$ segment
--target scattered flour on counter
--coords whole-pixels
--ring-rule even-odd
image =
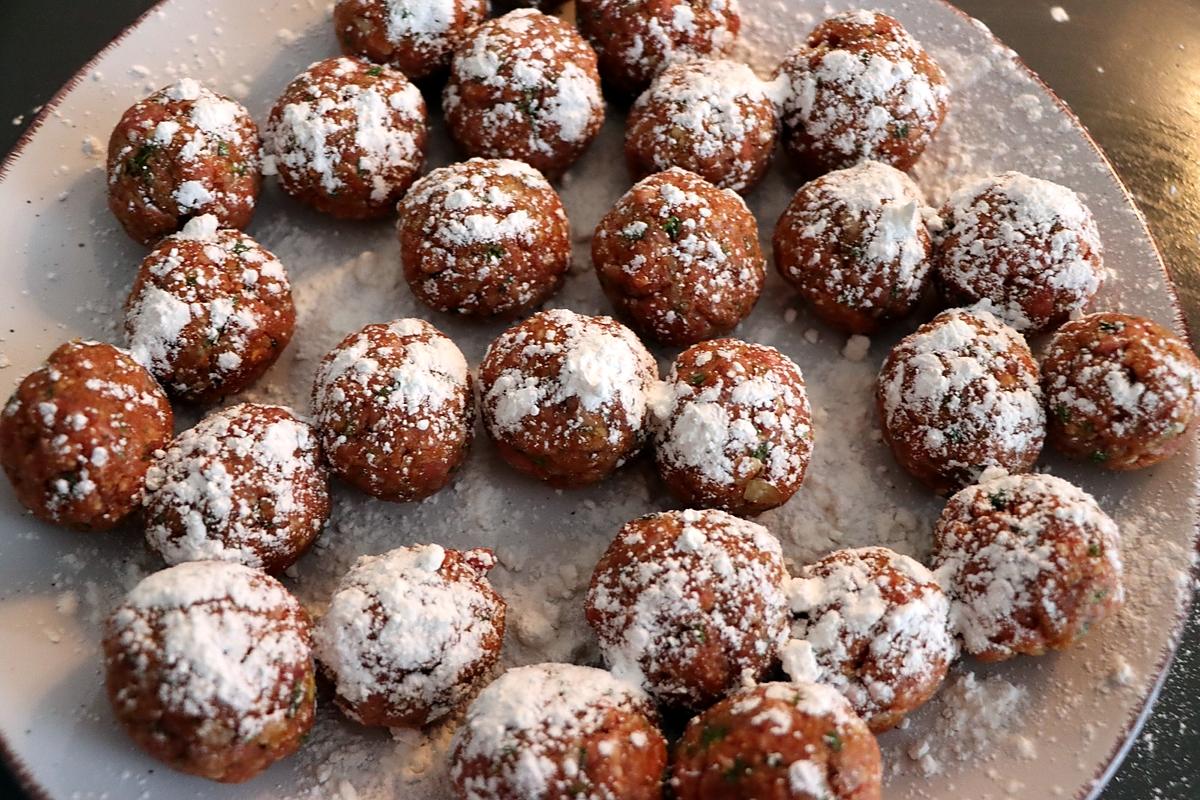
[[[1062,23],[1068,22],[1071,19],[1068,13],[1062,6],[1052,6],[1050,9],[1050,16],[1055,22]]]

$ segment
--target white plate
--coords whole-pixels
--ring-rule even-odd
[[[89,155],[87,141],[104,142],[124,107],[176,76],[188,73],[243,98],[260,121],[285,83],[306,64],[336,52],[326,0],[168,0],[106,51],[53,104],[33,135],[5,165],[0,187],[1,285],[0,375],[8,385],[36,366],[55,345],[75,335],[117,339],[119,308],[143,251],[121,233],[105,207],[101,154]],[[1174,647],[1186,598],[1193,545],[1197,451],[1194,443],[1169,464],[1134,474],[1111,476],[1046,455],[1043,465],[1091,490],[1124,528],[1129,607],[1072,652],[985,668],[962,663],[939,699],[917,713],[908,729],[883,736],[889,797],[1079,797],[1096,791],[1127,743]],[[116,728],[103,696],[97,625],[121,593],[157,565],[133,532],[88,537],[43,526],[20,511],[6,485],[0,494],[0,732],[27,775],[53,797],[442,797],[449,724],[427,734],[369,732],[347,725],[326,702],[306,750],[245,786],[228,788],[174,773],[142,756]],[[296,592],[318,612],[334,581],[355,555],[418,540],[495,547],[503,562],[492,577],[512,605],[505,663],[596,657],[582,614],[582,590],[595,560],[623,520],[669,503],[643,462],[593,490],[554,493],[503,468],[483,436],[456,487],[419,506],[388,506],[339,489],[334,522],[299,566]],[[1135,311],[1179,328],[1171,289],[1144,224],[1111,169],[1071,114],[981,26],[936,0],[884,3],[938,57],[954,84],[953,112],[940,138],[916,173],[934,203],[969,175],[1012,168],[1056,180],[1083,192],[1096,215],[1113,275],[1098,305]],[[793,502],[761,519],[781,537],[790,560],[801,563],[835,547],[881,543],[923,556],[940,503],[903,476],[877,438],[870,383],[889,346],[911,326],[877,339],[859,363],[841,356],[845,339],[812,321],[773,273],[762,302],[737,335],[782,347],[805,369],[817,417],[817,449],[809,480]],[[345,334],[366,322],[413,315],[430,318],[457,340],[474,364],[498,329],[433,315],[415,303],[401,279],[390,225],[336,224],[298,206],[271,187],[251,231],[290,268],[300,311],[297,338],[253,396],[305,407],[314,361]],[[585,312],[608,311],[587,263],[587,234],[628,183],[620,153],[622,114],[613,110],[603,133],[563,186],[577,241],[575,271],[554,303]],[[744,53],[765,71],[827,11],[848,5],[782,0],[745,0]],[[765,242],[798,180],[783,158],[751,200]],[[440,127],[433,132],[432,166],[453,156]]]

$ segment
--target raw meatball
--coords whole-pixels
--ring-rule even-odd
[[[443,99],[446,124],[452,137],[471,156],[510,158],[527,162],[553,180],[557,178],[583,153],[601,127],[605,114],[595,53],[571,25],[531,9],[520,9],[479,25],[456,49]]]
[[[632,332],[611,318],[583,316],[565,309],[540,312],[505,332],[489,346],[480,368],[484,424],[502,456],[512,467],[559,487],[575,487],[599,482],[639,452],[646,438],[648,392],[658,377],[656,362]]]
[[[718,186],[744,193],[758,183],[768,169],[776,144],[778,121],[776,106],[767,94],[767,86],[745,64],[719,59],[700,59],[670,64],[635,102],[626,121],[625,156],[635,179],[676,165],[691,171]]]
[[[174,769],[229,784],[245,781],[297,750],[313,723],[315,702],[314,671],[310,648],[310,622],[305,610],[278,581],[246,566],[218,561],[189,562],[152,574],[137,585],[107,620],[103,644],[108,697],[118,721],[142,749]]]
[[[936,692],[957,652],[949,623],[949,600],[933,574],[918,561],[883,547],[868,547],[837,551],[802,569],[787,587],[792,616],[792,637],[783,652],[784,668],[794,680],[806,680],[831,686],[843,694],[874,733],[895,727],[907,713],[924,704]]]
[[[801,187],[778,222],[773,237],[775,263],[782,276],[797,289],[818,318],[833,327],[855,334],[873,334],[882,324],[909,314],[922,298],[929,283],[931,242],[928,225],[938,226],[941,222],[926,205],[916,184],[903,172],[880,162],[866,161],[856,166],[832,172]]]
[[[691,507],[716,507],[738,515],[754,515],[783,504],[801,487],[813,445],[811,413],[803,377],[797,365],[773,347],[724,338],[695,345],[676,358],[669,376],[653,402],[655,455],[659,474],[673,493]]]
[[[157,458],[147,474],[144,504],[146,542],[170,564],[199,560],[233,561],[277,574],[293,564],[311,545],[329,517],[328,477],[315,431],[288,408],[246,403],[212,414],[176,438]]]
[[[215,214],[223,227],[244,228],[252,219],[261,185],[261,145],[257,127],[248,111],[237,102],[211,91],[193,79],[185,78],[127,109],[109,138],[107,165],[109,207],[129,235],[147,246],[180,229],[189,218],[205,214]]]
[[[586,616],[615,675],[645,686],[656,699],[671,707],[698,710],[710,705],[746,681],[760,679],[775,663],[778,649],[787,639],[787,600],[783,591],[786,575],[780,544],[764,527],[717,510],[662,512],[641,517],[625,525],[596,565],[587,597]]]
[[[1029,471],[1037,460],[1044,440],[1046,423],[1037,365],[1023,337],[982,309],[953,309],[943,312],[897,344],[886,359],[877,382],[877,404],[884,439],[901,467],[940,494],[947,494],[972,483],[990,466],[1014,473]]]
[[[349,55],[357,55],[378,63],[389,63],[415,82],[445,70],[449,63],[454,45],[487,16],[487,0],[338,0],[333,12],[335,30],[343,51]]]
[[[571,263],[570,225],[558,194],[538,171],[519,161],[474,159],[435,170],[416,182],[399,206],[399,240],[405,276],[415,296],[436,310],[476,316],[511,315],[539,306],[558,290]]]
[[[426,107],[420,92],[400,71],[347,56],[316,62],[290,83],[271,111],[266,137],[283,190],[321,212],[343,219],[370,219],[387,217],[422,169],[426,139]]]
[[[1062,479],[1041,474],[1007,476],[963,489],[949,500],[935,528],[934,565],[951,596],[952,621],[968,652],[983,661],[1000,661],[1020,654],[1037,655],[1067,648],[1085,635],[1091,626],[1117,611],[1124,599],[1119,530],[1090,495]]]
[[[592,260],[601,285],[611,302],[641,333],[669,344],[684,345],[727,333],[751,312],[763,287],[766,265],[759,245],[756,219],[736,193],[721,189],[685,170],[673,168],[645,179],[630,189],[599,222],[592,239]]]
[[[341,580],[316,631],[317,656],[336,684],[338,706],[350,717],[367,726],[418,727],[444,716],[463,701],[495,667],[505,631],[505,601],[493,590],[485,575],[497,562],[490,550],[457,551],[432,544],[399,548],[379,556],[362,556]]]
[[[830,687],[807,683],[766,683],[739,691],[691,721],[674,750],[671,784],[676,800],[711,800],[715,798],[744,798],[756,800],[881,800],[882,764],[876,739],[839,693]]]
[[[829,17],[810,33],[805,44],[790,53],[779,66],[784,144],[805,172],[813,176],[868,160],[880,161],[905,171],[912,167],[938,130],[947,112],[949,89],[945,75],[933,59],[896,19],[876,11],[854,10]]]
[[[82,531],[102,531],[114,528],[137,506],[153,453],[171,440],[174,416],[166,396],[150,374],[125,351],[97,342],[73,341],[58,347],[41,367],[24,378],[0,413],[0,461],[19,501],[41,519]]]
[[[164,240],[144,259],[125,305],[125,332],[131,352],[175,399],[209,405],[249,387],[272,365],[293,337],[295,313],[288,276],[279,260],[250,237],[233,229],[218,229],[216,216],[206,215],[191,220],[181,232]]]
[[[515,800],[535,797],[541,800],[574,800],[581,797],[629,800],[659,800],[662,796],[662,780],[667,760],[666,743],[657,727],[654,705],[643,692],[602,670],[568,664],[547,663],[510,669],[473,700],[456,737],[450,773],[456,795],[464,800]]]
[[[451,340],[427,322],[417,319],[403,319],[384,324],[371,324],[347,337],[322,360],[313,388],[313,407],[324,451],[333,471],[348,483],[377,498],[392,501],[411,501],[426,498],[445,486],[466,457],[473,434],[475,415],[474,389],[465,358]]]

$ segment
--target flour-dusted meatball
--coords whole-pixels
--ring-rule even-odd
[[[488,0],[338,0],[333,12],[334,28],[343,52],[393,66],[416,82],[447,69],[455,44],[487,16]]]
[[[602,287],[612,304],[643,334],[669,344],[684,345],[728,333],[751,312],[761,292],[765,276],[765,262],[759,245],[756,219],[736,192],[721,189],[685,170],[673,168],[644,179],[629,190],[599,222],[592,239],[592,261]]]
[[[292,196],[322,212],[344,219],[371,219],[388,217],[423,166],[427,132],[425,103],[419,90],[399,70],[350,57],[339,57],[314,63],[287,86],[271,112],[265,136],[282,188]]]
[[[515,468],[556,486],[577,487],[600,481],[638,453],[645,442],[648,426],[648,393],[658,377],[656,361],[631,331],[609,317],[588,317],[564,309],[541,312],[504,332],[489,347],[480,368],[484,423],[502,458]]]
[[[418,727],[444,716],[462,702],[492,670],[498,658],[504,634],[506,603],[493,589],[485,576],[497,562],[490,550],[458,551],[431,544],[399,548],[378,556],[361,556],[340,582],[315,632],[317,659],[335,682],[338,704],[347,715],[366,726]]]
[[[595,52],[570,24],[531,9],[520,9],[481,24],[457,46],[451,64],[450,77],[442,97],[448,131],[468,155],[526,161],[551,179],[556,179],[577,160],[598,133],[605,115]]]
[[[279,260],[250,237],[234,229],[218,229],[216,216],[206,215],[191,220],[182,231],[163,240],[143,261],[125,305],[125,333],[131,352],[175,399],[209,405],[250,386],[273,364],[294,335],[295,311],[288,276]]]
[[[819,24],[800,47],[790,53],[779,66],[784,144],[805,172],[813,176],[868,160],[878,160],[905,171],[911,168],[933,138],[945,117],[950,93],[946,77],[934,60],[895,18],[874,11],[853,10],[836,15]]]
[[[475,407],[474,386],[463,354],[448,337],[421,319],[404,319],[368,325],[347,337],[321,361],[314,384],[311,402],[324,450],[333,471],[346,482],[379,499],[402,502],[422,499],[445,487],[466,457],[474,431]]]
[[[41,367],[24,378],[0,413],[0,463],[12,484],[17,499],[40,519],[84,531],[102,531],[114,528],[136,508],[153,453],[171,440],[173,413],[165,394],[150,374],[125,351],[97,342],[73,341],[58,347]]]
[[[872,733],[836,690],[820,684],[774,682],[743,689],[691,720],[674,750],[670,784],[677,800],[711,800],[715,798],[752,798],[756,800],[881,800],[882,765],[879,747]]]
[[[635,179],[675,166],[689,170],[718,186],[744,193],[756,185],[766,172],[774,152],[778,125],[777,111],[765,85],[746,64],[720,59],[698,59],[670,64],[632,106],[626,125],[625,156]]]
[[[931,243],[930,226],[937,227],[941,222],[926,205],[918,187],[905,173],[885,164],[869,160],[850,168],[831,172],[800,187],[776,225],[773,239],[775,262],[782,276],[794,287],[816,315],[829,325],[854,334],[873,334],[882,324],[907,315],[921,299],[929,283]]]
[[[797,365],[773,347],[722,338],[695,345],[678,356],[663,386],[656,392],[653,403],[655,456],[658,472],[671,491],[691,507],[716,507],[740,515],[753,515],[784,504],[801,486],[813,447],[811,412],[803,377]]]
[[[934,566],[951,596],[951,620],[967,651],[982,661],[1000,661],[1020,654],[1037,655],[1067,648],[1084,636],[1093,625],[1116,612],[1124,600],[1119,528],[1088,493],[1057,477],[1041,474],[1007,476],[971,486],[952,496],[934,529]]]
[[[953,309],[943,312],[897,344],[886,360],[877,381],[877,405],[884,439],[901,467],[940,494],[947,494],[972,483],[989,467],[998,467],[1014,474],[1031,470],[1044,442],[1046,424],[1037,366],[1023,336],[982,309]]]
[[[475,316],[512,315],[540,305],[558,290],[571,263],[570,225],[558,194],[538,171],[524,163],[505,159],[473,159],[431,171],[413,186],[399,206],[399,241],[405,277],[415,295],[435,310]]]
[[[134,588],[106,621],[103,643],[107,693],[117,720],[141,749],[174,769],[225,783],[244,782],[297,750],[314,721],[315,690],[309,617],[301,605],[277,580],[247,566],[218,561],[185,563],[150,575]]]
[[[659,701],[671,707],[696,710],[709,706],[744,682],[761,678],[775,663],[778,650],[787,638],[787,601],[784,591],[786,575],[779,541],[763,527],[718,510],[666,511],[637,518],[624,526],[595,567],[587,596],[586,615],[599,640],[601,651],[615,675],[643,685]]]
[[[599,669],[569,664],[545,663],[511,669],[483,690],[471,704],[456,737],[450,773],[456,795],[463,800],[576,800],[580,798],[602,798],[616,800],[660,800],[667,759],[666,743],[658,728],[654,704],[641,690]]]

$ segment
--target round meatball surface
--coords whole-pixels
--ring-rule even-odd
[[[177,770],[228,784],[246,781],[297,750],[314,721],[315,690],[309,618],[303,608],[277,580],[246,566],[216,560],[185,563],[153,574],[141,581],[107,619],[103,643],[108,697],[118,721],[135,742],[150,755]]]
[[[373,62],[389,64],[402,72],[411,80],[417,81],[446,70],[455,44],[487,16],[488,0],[338,0],[333,12],[335,32],[344,53],[365,58]]]
[[[346,482],[375,497],[391,501],[421,500],[446,486],[465,459],[473,435],[475,415],[474,387],[463,355],[450,339],[424,320],[402,319],[384,324],[371,324],[348,336],[324,358],[317,372],[311,400],[323,448],[332,470]]]
[[[242,105],[210,90],[191,78],[184,78],[128,109],[112,132],[107,149],[108,205],[129,236],[147,246],[178,230],[190,219],[207,213],[216,216],[222,227],[243,228],[251,222],[261,185],[262,172],[261,145],[257,128],[250,114]]]
[[[337,57],[314,63],[290,83],[272,109],[265,135],[282,188],[290,195],[324,213],[343,219],[373,219],[387,217],[422,169],[426,139],[426,107],[420,91],[398,70],[351,57]]]
[[[463,800],[518,800],[535,797],[541,800],[574,800],[579,797],[630,800],[660,800],[667,759],[666,743],[658,728],[654,705],[642,691],[600,669],[568,664],[547,663],[510,669],[483,690],[468,708],[465,719],[456,736],[450,773],[456,795]]]
[[[539,172],[522,162],[504,159],[472,159],[432,171],[415,183],[399,206],[399,241],[405,277],[415,295],[435,310],[475,316],[512,315],[541,305],[560,288],[571,262],[571,228],[559,196]]]
[[[137,507],[153,453],[169,441],[173,432],[173,413],[167,398],[152,376],[125,351],[98,342],[72,341],[57,348],[43,365],[22,380],[0,414],[0,461],[19,501],[42,520],[83,531],[104,531],[114,528]]]
[[[967,651],[981,661],[1001,661],[1018,654],[1037,655],[1069,647],[1085,635],[1092,626],[1118,610],[1124,598],[1118,527],[1089,494],[1060,478],[1042,474],[1008,476],[966,488],[950,498],[934,530],[934,566],[950,594],[952,622]]]
[[[497,562],[490,550],[457,551],[434,544],[402,547],[378,556],[361,556],[339,584],[315,633],[317,658],[336,684],[337,704],[348,716],[367,726],[420,727],[451,712],[488,676],[498,659],[505,628],[506,601],[493,590],[485,575]]]
[[[953,309],[943,312],[898,343],[886,360],[877,381],[877,404],[884,440],[903,469],[940,494],[947,494],[972,483],[989,467],[998,467],[1013,473],[1028,472],[1036,461],[1044,441],[1046,424],[1037,366],[1023,336],[982,309]]]

